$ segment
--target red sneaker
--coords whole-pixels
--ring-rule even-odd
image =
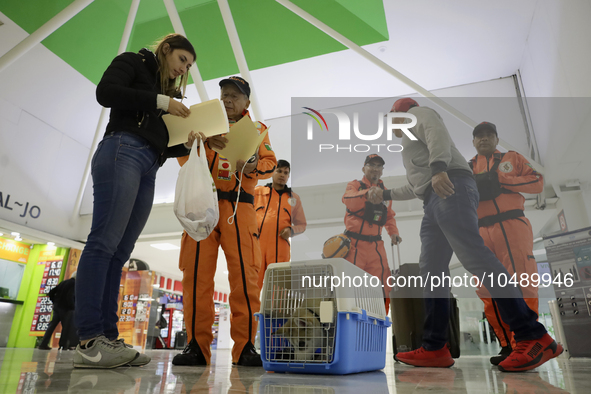
[[[563,352],[563,347],[553,339],[547,332],[545,335],[538,339],[521,341],[517,342],[516,347],[508,357],[498,365],[499,371],[510,372],[516,372],[530,370],[535,368],[541,365],[547,361],[558,356]]]
[[[422,347],[414,351],[398,353],[395,356],[395,360],[410,365],[422,367],[432,367],[447,368],[454,365],[454,361],[446,345],[443,348],[435,351],[428,351]]]

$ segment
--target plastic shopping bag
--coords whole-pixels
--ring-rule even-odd
[[[219,215],[219,211],[216,188],[212,177],[209,171],[203,141],[199,143],[201,155],[197,152],[197,144],[193,144],[188,160],[180,169],[175,191],[174,212],[183,227],[190,237],[199,242],[208,237],[218,223]]]

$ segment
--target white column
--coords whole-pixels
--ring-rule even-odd
[[[251,92],[250,99],[254,116],[257,120],[262,122],[264,120],[257,97],[246,60],[235,25],[229,5],[227,0],[217,0],[224,23],[240,73],[249,83],[251,88]]]
[[[79,212],[86,187],[90,175],[92,158],[95,152],[102,135],[105,129],[108,118],[108,109],[103,107],[101,111],[92,144],[91,145],[85,168],[74,207],[70,220],[70,224],[74,224],[75,220],[79,216]],[[118,51],[119,54],[125,51],[129,42],[131,32],[139,6],[140,0],[132,0],[132,2]]]
[[[187,37],[179,15],[173,0],[163,0],[174,29],[176,34],[181,34],[186,37]],[[202,102],[209,100],[205,86],[198,67],[198,61],[196,61],[194,65],[190,68],[190,72],[199,95]]]

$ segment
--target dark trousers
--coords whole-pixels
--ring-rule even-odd
[[[92,160],[92,172],[94,196],[92,224],[90,233],[80,259],[76,280],[76,325],[81,340],[91,339],[103,334],[109,339],[116,339],[119,335],[117,324],[119,320],[117,314],[122,268],[129,258],[137,240],[147,221],[153,203],[156,172],[159,167],[159,153],[143,138],[133,134],[122,132],[105,136],[98,146]]]

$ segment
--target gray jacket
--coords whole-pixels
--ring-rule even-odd
[[[403,147],[402,156],[409,184],[397,189],[391,189],[390,194],[392,200],[407,200],[416,198],[424,199],[426,190],[430,187],[432,176],[440,172],[458,171],[462,172],[466,171],[466,175],[470,175],[472,172],[466,160],[456,148],[440,115],[433,109],[426,107],[413,107],[407,112],[416,116],[418,124],[409,130],[419,139],[415,142],[404,134],[401,143]]]

